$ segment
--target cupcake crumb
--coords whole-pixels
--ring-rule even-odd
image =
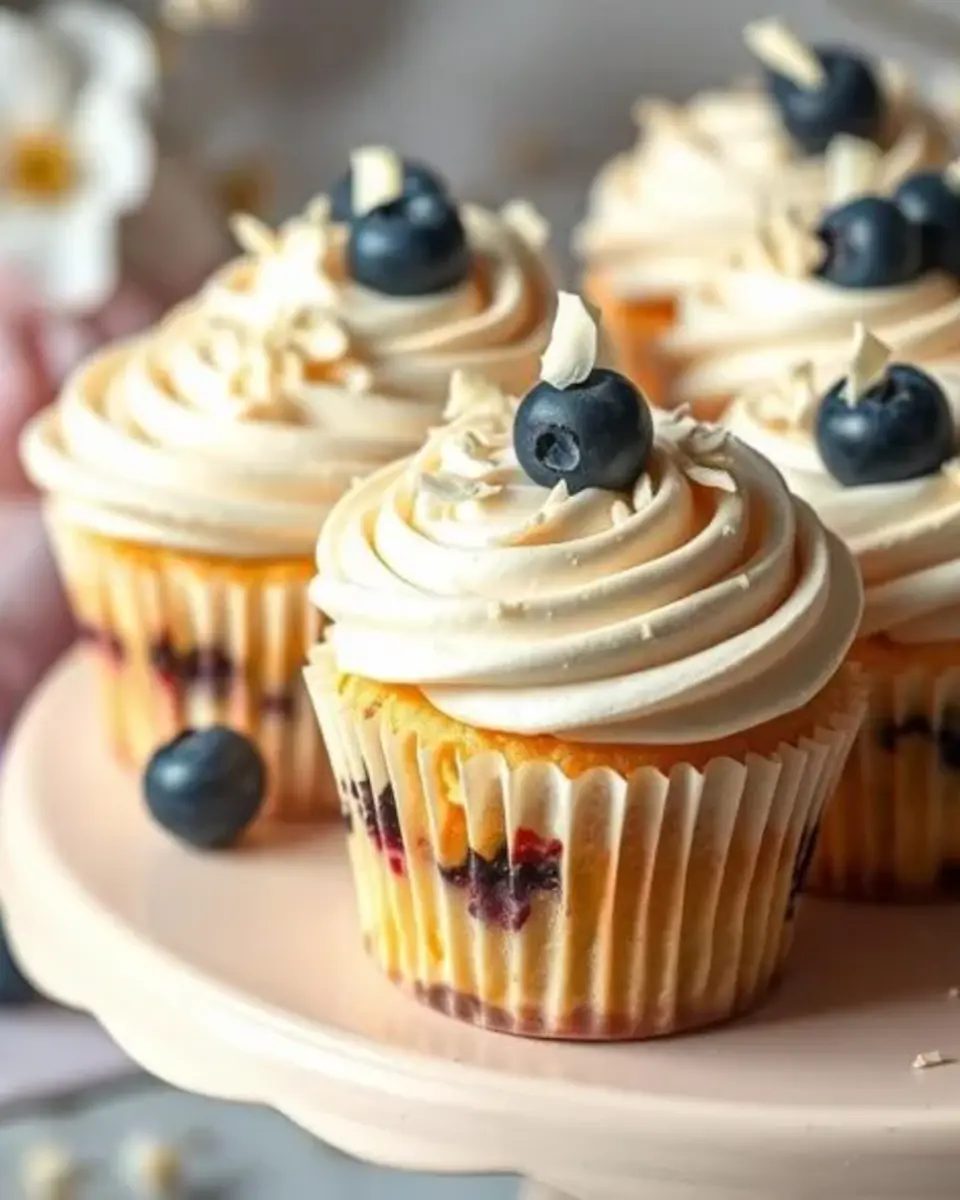
[[[943,1054],[941,1050],[931,1050],[917,1055],[913,1061],[912,1066],[914,1070],[923,1070],[943,1066],[955,1064],[956,1060]]]

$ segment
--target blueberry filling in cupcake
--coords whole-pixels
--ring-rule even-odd
[[[948,770],[960,770],[960,712],[948,708],[943,714],[942,723],[937,727],[923,714],[912,715],[900,722],[892,721],[881,724],[876,731],[877,741],[886,752],[895,753],[902,742],[917,739],[936,743],[940,763]]]
[[[389,783],[376,795],[369,780],[351,780],[347,785],[346,792],[352,799],[368,837],[376,849],[386,855],[391,872],[399,877],[405,873],[406,851],[394,791]],[[349,824],[352,829],[352,816]]]
[[[78,628],[78,635],[79,639],[90,644],[92,648],[109,660],[113,664],[118,665],[124,661],[126,653],[123,643],[118,634],[112,630],[104,630],[88,624],[81,624]]]
[[[471,916],[485,924],[515,932],[521,930],[532,913],[532,901],[536,895],[559,895],[561,888],[562,845],[556,838],[546,842],[530,830],[520,829],[515,836],[512,857],[505,844],[492,859],[486,859],[471,848],[463,862],[452,868],[439,867],[440,873],[447,883],[468,893],[468,910]]]

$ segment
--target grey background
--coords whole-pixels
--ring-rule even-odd
[[[178,109],[194,127],[202,126],[207,147],[216,157],[263,150],[276,162],[278,209],[287,213],[338,175],[349,150],[360,143],[383,142],[436,163],[465,198],[501,200],[521,192],[536,200],[553,221],[564,244],[590,178],[603,160],[632,141],[631,104],[640,94],[661,93],[679,98],[705,83],[720,83],[752,68],[741,42],[742,25],[771,11],[758,0],[252,0],[257,6],[252,27],[239,34],[212,32],[197,39],[182,57],[174,82]],[[832,5],[811,0],[782,0],[776,7],[803,34],[818,38],[865,41],[871,49],[923,61],[921,52],[847,19]],[[946,10],[960,15],[957,0],[944,0]],[[878,0],[845,0],[867,8]]]

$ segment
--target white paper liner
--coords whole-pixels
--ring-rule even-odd
[[[484,753],[460,764],[420,743],[413,731],[394,732],[375,712],[361,717],[340,701],[329,650],[315,649],[306,678],[341,790],[364,939],[385,972],[436,1008],[481,1025],[527,1035],[589,1039],[649,1037],[710,1024],[754,1006],[776,975],[789,946],[795,895],[825,798],[834,786],[862,716],[854,698],[831,726],[770,758],[714,759],[702,772],[681,764],[668,775],[645,767],[628,780],[609,769],[594,769],[572,781],[551,763],[532,762],[512,770],[500,754]],[[508,841],[514,868],[519,829],[560,845],[555,888],[525,890],[516,882],[512,923],[505,882],[480,920],[469,908],[482,895],[462,870],[457,884],[449,879],[471,847],[489,862]]]
[[[275,572],[210,570],[159,550],[139,558],[90,537],[50,510],[46,522],[75,615],[95,645],[105,717],[113,746],[120,759],[140,770],[156,749],[185,728],[221,723],[243,730],[257,742],[269,766],[270,789],[263,818],[290,821],[310,820],[336,807],[336,791],[301,676],[302,665],[321,632],[321,617],[306,595],[306,576],[278,580]],[[197,678],[196,653],[197,649],[207,657]],[[157,646],[165,642],[171,652],[158,655]]]
[[[854,898],[893,900],[935,896],[951,873],[960,872],[960,670],[932,672],[920,666],[900,674],[887,676],[865,671],[867,706],[865,720],[823,819],[818,847],[808,881],[808,891]]]

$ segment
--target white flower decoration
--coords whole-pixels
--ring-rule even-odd
[[[96,0],[63,0],[31,18],[0,9],[0,263],[22,273],[46,307],[87,311],[109,298],[119,276],[118,221],[144,202],[153,183],[157,149],[143,106],[157,92],[158,67],[151,35],[130,13]]]

